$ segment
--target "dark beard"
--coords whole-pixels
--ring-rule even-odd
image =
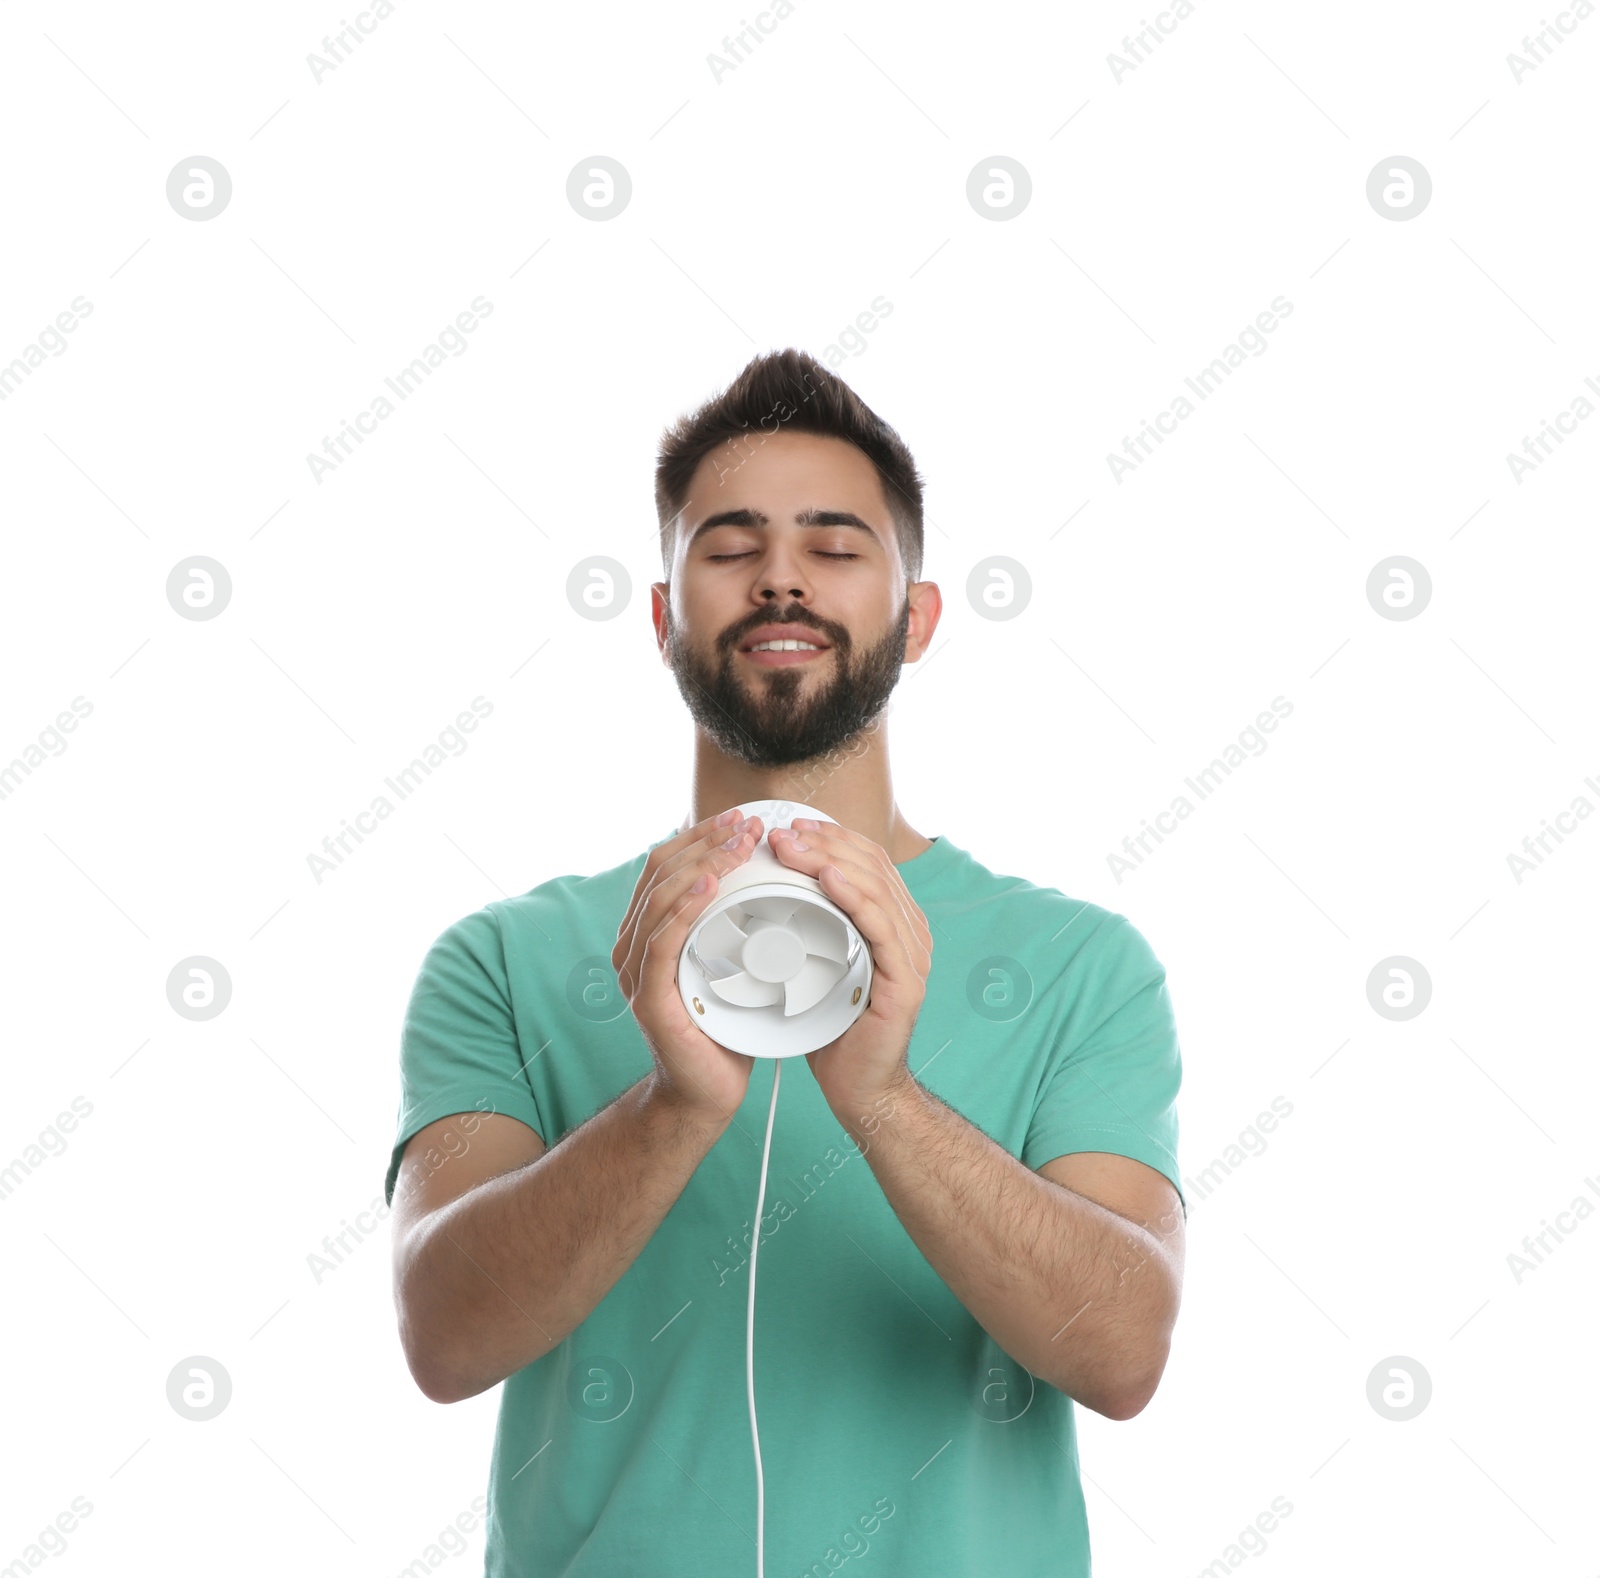
[[[905,599],[897,621],[883,639],[853,659],[851,636],[843,627],[806,615],[803,610],[773,611],[745,620],[719,638],[714,656],[708,662],[679,638],[668,611],[668,659],[681,694],[696,722],[724,753],[754,767],[777,767],[813,760],[856,738],[880,715],[901,675],[909,623],[909,598]],[[799,666],[763,669],[747,664],[744,682],[735,674],[739,647],[749,632],[765,624],[801,624],[817,630],[831,644],[832,655],[819,660],[835,664],[834,676],[807,699],[800,699],[802,687],[812,685]]]

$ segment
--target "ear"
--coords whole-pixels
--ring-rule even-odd
[[[910,609],[904,662],[917,661],[927,653],[942,612],[942,599],[937,583],[930,581],[920,581],[909,584],[907,591]]]
[[[670,584],[666,582],[651,583],[651,613],[660,655],[663,665],[667,665],[667,634],[670,605]]]

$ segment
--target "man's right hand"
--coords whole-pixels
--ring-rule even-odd
[[[652,849],[646,861],[611,955],[620,985],[656,1062],[655,1081],[659,1094],[694,1114],[725,1124],[745,1098],[754,1059],[715,1043],[695,1024],[678,991],[677,972],[682,949],[693,926],[717,896],[719,878],[745,862],[762,835],[762,820],[724,811]],[[708,879],[702,892],[691,891],[701,877]]]

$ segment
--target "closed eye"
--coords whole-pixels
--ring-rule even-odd
[[[821,556],[836,560],[852,560],[860,558],[859,554],[847,552],[833,552],[821,550],[815,550]],[[753,550],[747,550],[736,554],[714,554],[706,556],[709,562],[724,562],[747,556]]]

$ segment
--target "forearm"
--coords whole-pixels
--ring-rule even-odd
[[[406,1248],[396,1289],[404,1346],[426,1394],[437,1402],[457,1401],[477,1394],[544,1355],[586,1319],[640,1253],[726,1125],[691,1115],[660,1096],[653,1074],[641,1080],[530,1164],[477,1186],[419,1221]]]
[[[857,1139],[890,1205],[933,1268],[1004,1352],[1087,1407],[1113,1418],[1131,1417],[1153,1391],[1165,1362],[1177,1310],[1177,1293],[1161,1240],[1143,1228],[1034,1172],[907,1075],[893,1093],[891,1111],[864,1127],[837,1113]]]

